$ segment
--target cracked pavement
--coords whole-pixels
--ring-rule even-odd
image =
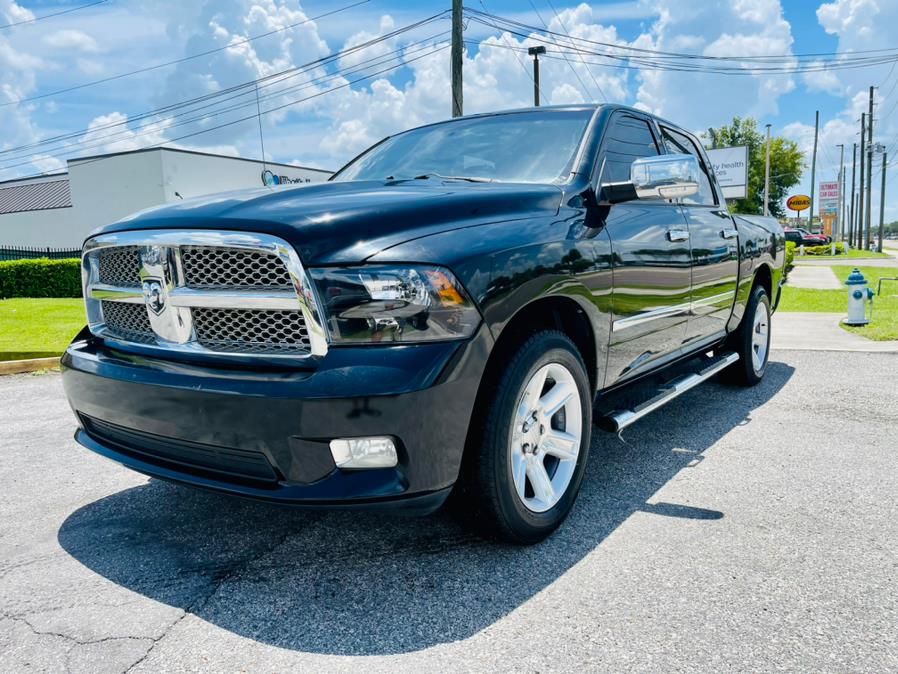
[[[308,512],[224,497],[144,478],[79,447],[73,442],[74,419],[63,397],[58,374],[0,377],[0,672],[231,672],[610,671],[895,671],[898,667],[898,446],[898,354],[775,351],[765,383],[750,391],[712,383],[698,388],[616,437],[595,432],[583,493],[566,525],[545,543],[527,549],[501,546],[471,536],[444,514],[418,519],[380,514]]]

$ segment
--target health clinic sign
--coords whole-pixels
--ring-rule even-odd
[[[726,148],[706,150],[707,154],[715,173],[718,182],[722,189],[726,199],[744,199],[747,195],[748,147],[731,147]]]
[[[268,186],[273,186],[291,184],[309,183],[312,181],[308,178],[294,178],[284,175],[278,175],[269,170],[264,170],[261,175],[263,185]]]

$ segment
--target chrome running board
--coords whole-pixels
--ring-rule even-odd
[[[683,375],[665,384],[659,389],[657,394],[645,401],[628,409],[618,410],[595,417],[595,424],[602,430],[617,433],[686,392],[714,376],[727,367],[739,360],[739,354],[733,352],[725,354],[715,359],[700,370]]]

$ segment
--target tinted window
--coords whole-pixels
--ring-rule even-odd
[[[692,140],[683,134],[662,126],[661,129],[663,142],[668,153],[681,154],[692,154],[697,158],[702,171],[700,178],[700,191],[692,197],[683,198],[683,202],[687,203],[709,205],[716,205],[716,200],[706,165],[701,154]]]
[[[557,110],[542,112],[528,112],[462,119],[412,130],[387,139],[346,166],[333,179],[340,181],[369,179],[408,178],[435,173],[445,176],[477,177],[506,182],[551,183],[567,177],[581,140],[592,115],[592,110]]]
[[[658,149],[650,127],[646,121],[629,115],[616,115],[609,130],[606,135],[604,146],[604,166],[601,179],[601,183],[625,182],[630,180],[630,168],[633,161],[638,158],[659,155]]]

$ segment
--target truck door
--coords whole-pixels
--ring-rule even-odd
[[[685,336],[690,307],[691,258],[687,222],[678,204],[664,200],[638,200],[609,206],[604,223],[611,240],[614,290],[612,300],[612,331],[609,345],[606,385],[635,374],[659,363],[682,347]],[[635,159],[659,154],[660,145],[650,122],[636,113],[618,112],[611,119],[604,136],[598,158],[598,184],[629,181],[631,164]]]
[[[738,232],[714,177],[706,156],[697,141],[684,133],[661,124],[660,131],[665,149],[668,153],[692,154],[697,157],[701,168],[699,193],[680,201],[688,224],[692,263],[692,312],[688,323],[686,336],[687,342],[696,342],[724,332],[732,310],[737,290],[739,257]]]

